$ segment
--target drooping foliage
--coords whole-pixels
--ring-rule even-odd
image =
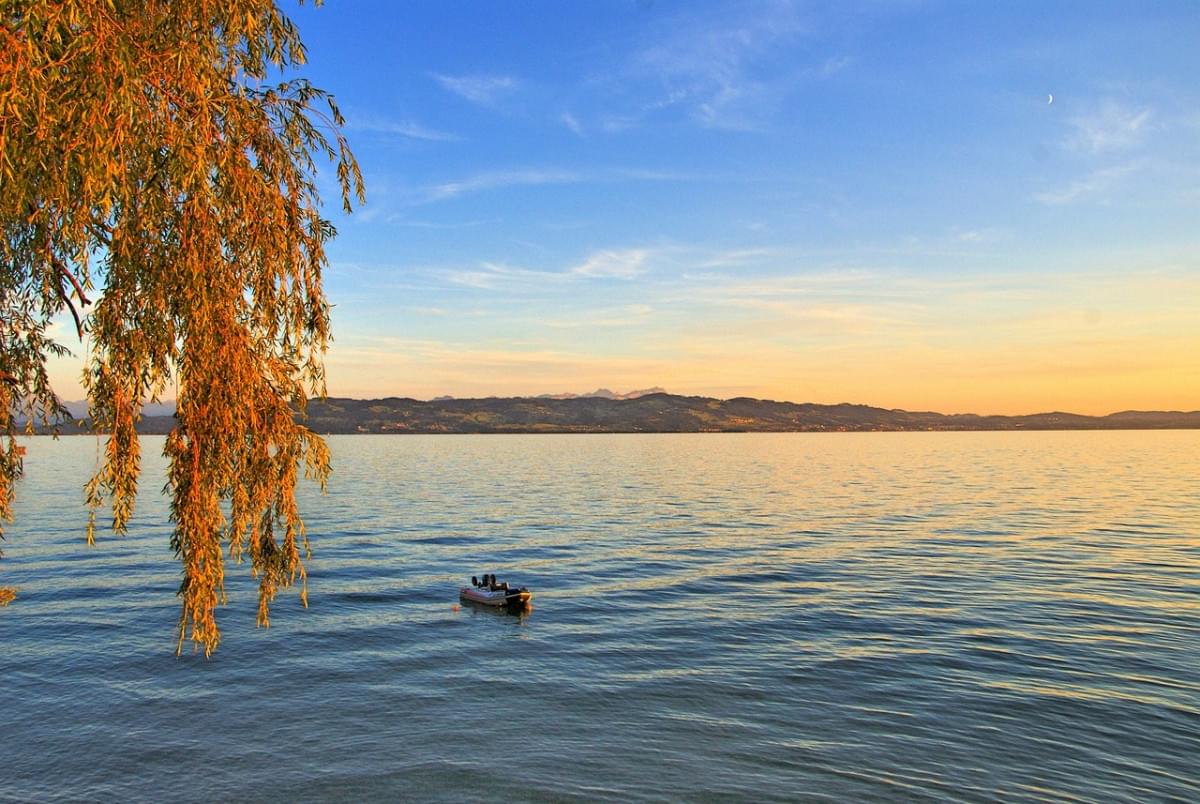
[[[62,349],[50,336],[53,319],[69,312],[89,352],[85,380],[93,418],[107,440],[97,473],[86,488],[91,542],[96,509],[110,503],[113,529],[123,533],[133,511],[140,461],[136,429],[141,404],[170,390],[177,394],[177,425],[165,441],[174,548],[182,563],[180,649],[187,638],[210,653],[220,641],[213,610],[223,598],[224,562],[247,555],[260,586],[259,623],[267,624],[269,605],[279,588],[302,582],[308,545],[294,495],[300,470],[324,484],[330,468],[325,443],[302,424],[305,401],[324,392],[322,360],[329,336],[329,310],[322,286],[325,245],[335,230],[320,214],[316,158],[333,162],[345,209],[362,196],[361,174],[339,131],[343,121],[331,98],[305,81],[283,75],[306,60],[297,31],[271,0],[0,0],[0,424],[8,438],[0,457],[0,516],[10,516],[14,484],[22,469],[15,440],[18,419],[49,420],[62,413],[48,382],[45,359]]]

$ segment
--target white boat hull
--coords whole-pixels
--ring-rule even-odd
[[[516,606],[528,604],[532,597],[532,593],[526,590],[490,590],[468,586],[460,588],[460,600],[494,606]]]

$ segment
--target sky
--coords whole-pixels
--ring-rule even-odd
[[[983,413],[1200,408],[1200,47],[1200,8],[1193,2],[663,2],[381,2],[330,0],[318,9],[284,1],[308,46],[309,62],[300,73],[336,96],[367,183],[367,204],[345,218],[331,172],[321,178],[337,230],[326,277],[336,338],[326,358],[329,394],[359,397],[505,396],[660,386],[674,393]]]

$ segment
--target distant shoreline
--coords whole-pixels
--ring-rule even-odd
[[[653,393],[633,398],[578,397],[563,399],[536,397],[418,400],[406,398],[363,400],[333,397],[309,402],[307,424],[313,431],[324,434],[634,434],[788,432],[1029,432],[1089,430],[1122,431],[1200,429],[1200,411],[1126,411],[1100,416],[1055,412],[1013,416],[916,412],[851,404],[790,403],[741,397],[727,400],[662,393]],[[144,416],[137,429],[143,434],[165,434],[174,427],[175,416]],[[59,427],[60,435],[95,434],[89,427],[70,422]]]

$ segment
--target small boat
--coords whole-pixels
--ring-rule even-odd
[[[460,598],[465,601],[495,606],[521,607],[527,605],[532,597],[532,593],[525,587],[510,587],[507,582],[497,582],[495,575],[491,574],[479,579],[473,576],[471,580],[471,586],[460,587]]]

